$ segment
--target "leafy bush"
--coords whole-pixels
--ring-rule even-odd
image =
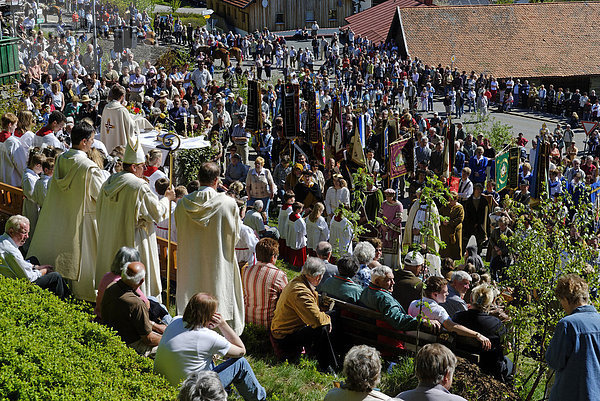
[[[175,161],[175,173],[177,178],[176,180],[179,185],[187,185],[189,182],[197,179],[199,169],[202,163],[213,159],[214,155],[214,150],[210,147],[204,147],[206,148],[192,149],[183,149],[178,151]]]
[[[159,13],[159,15],[164,16],[172,15],[174,19],[179,17],[181,23],[187,26],[188,23],[191,23],[194,28],[198,27],[202,27],[207,25],[207,20],[203,15],[199,14],[180,12],[182,13],[173,12],[168,13]],[[171,1],[167,5],[172,7]]]
[[[63,401],[100,400],[175,400],[177,390],[164,379],[152,373],[153,364],[151,360],[139,356],[132,350],[126,347],[112,330],[93,322],[87,305],[62,302],[49,292],[27,282],[0,277],[0,330],[3,339],[0,343],[0,392],[2,400],[59,400]]]
[[[164,67],[166,72],[170,73],[170,72],[174,66],[179,68],[186,64],[193,66],[195,62],[194,58],[191,56],[190,52],[185,52],[181,50],[174,49],[170,49],[163,53],[158,59],[155,64],[156,68]]]

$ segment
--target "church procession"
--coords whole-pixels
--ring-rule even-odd
[[[303,29],[272,32],[270,17],[282,28],[287,17],[269,13],[279,4],[210,0],[217,12],[225,12],[239,25],[249,26],[248,13],[265,19],[264,28],[225,31],[189,23],[178,15],[155,15],[130,4],[125,13],[137,27],[138,45],[117,49],[117,38],[127,27],[119,8],[108,3],[93,9],[86,2],[82,9],[87,29],[113,37],[115,48],[103,54],[84,33],[64,29],[61,20],[49,36],[28,15],[12,28],[0,17],[0,28],[21,39],[19,78],[3,87],[14,89],[16,102],[0,99],[0,216],[4,228],[0,243],[0,290],[5,278],[18,279],[53,294],[63,302],[89,306],[90,321],[113,330],[121,344],[151,361],[152,373],[178,391],[178,400],[281,399],[256,364],[261,346],[269,364],[302,368],[308,359],[324,377],[345,377],[318,396],[327,400],[472,400],[464,375],[482,380],[473,385],[489,399],[512,399],[587,400],[600,399],[598,338],[600,318],[595,308],[599,276],[600,101],[590,80],[574,91],[558,86],[583,84],[579,78],[502,76],[503,68],[459,71],[469,62],[453,57],[449,64],[408,54],[413,17],[437,7],[428,2],[399,7],[396,0],[380,1],[354,16],[351,2],[340,1],[337,11],[348,15],[349,26],[330,25],[339,19],[326,0]],[[412,381],[390,388],[386,382],[406,358],[410,358]],[[366,29],[356,16],[380,15],[387,10],[385,35]],[[539,364],[536,373],[522,370],[523,363]],[[157,58],[138,51],[137,46],[162,54]],[[503,121],[520,123],[515,130]]]

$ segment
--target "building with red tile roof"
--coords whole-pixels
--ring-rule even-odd
[[[454,66],[461,70],[492,74],[497,77],[568,77],[600,75],[600,58],[598,54],[600,47],[600,36],[597,31],[597,20],[600,15],[600,2],[554,2],[548,3],[423,7],[396,8],[388,37],[396,39],[402,57],[420,58],[425,64],[450,65],[454,56]]]
[[[354,33],[362,37],[366,37],[371,41],[377,44],[386,40],[393,19],[397,9],[407,7],[411,8],[418,7],[420,8],[427,5],[431,5],[431,0],[424,0],[423,2],[416,0],[388,0],[361,12],[350,16],[345,19],[349,23],[345,28],[351,28]]]

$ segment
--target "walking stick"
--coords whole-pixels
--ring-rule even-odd
[[[181,140],[179,136],[175,134],[164,135],[162,139],[163,145],[168,149],[169,165],[169,180],[171,187],[173,184],[173,153],[178,150],[181,144]],[[167,310],[170,306],[170,282],[171,248],[171,242],[172,224],[171,220],[172,212],[172,201],[169,202],[168,219],[168,229],[167,238],[168,242],[167,247],[167,266],[166,270],[167,292],[167,298],[166,302]]]

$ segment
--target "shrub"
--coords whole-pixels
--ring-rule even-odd
[[[2,400],[59,400],[63,401],[100,400],[175,400],[177,390],[164,379],[152,373],[153,362],[138,355],[126,346],[114,332],[106,327],[93,322],[88,305],[62,302],[49,292],[24,281],[0,277],[0,330],[2,337],[0,344],[0,392]]]

